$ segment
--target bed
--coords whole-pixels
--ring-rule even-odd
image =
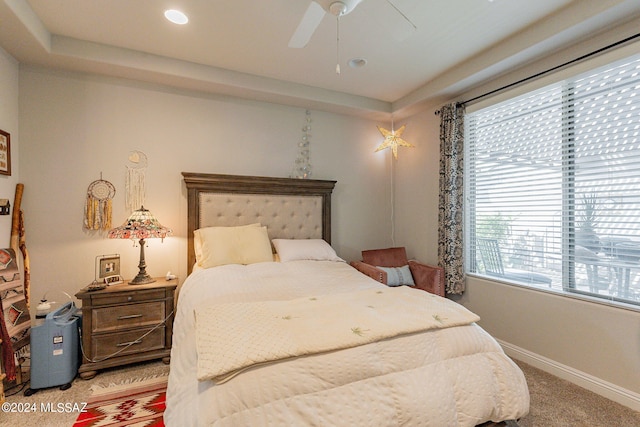
[[[184,173],[188,203],[188,276],[180,288],[175,316],[165,419],[166,426],[300,426],[304,425],[325,426],[471,426],[518,419],[529,413],[529,395],[524,375],[488,333],[477,325],[477,316],[450,300],[407,287],[389,288],[358,272],[341,259],[331,247],[331,195],[336,181],[287,179],[191,173]],[[221,250],[221,244],[234,248]]]

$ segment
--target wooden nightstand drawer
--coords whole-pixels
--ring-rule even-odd
[[[165,348],[165,327],[159,327],[143,338],[140,338],[152,328],[134,330],[134,331],[100,335],[97,335],[92,338],[92,353],[94,358],[98,360],[113,354],[127,346],[130,343],[134,343],[117,355],[120,356],[137,353],[141,353],[153,350]]]
[[[156,301],[152,302],[100,308],[96,308],[92,310],[92,332],[102,332],[113,331],[127,328],[154,325],[163,321],[165,317],[165,301]]]
[[[156,278],[155,282],[140,285],[118,284],[109,286],[104,289],[91,291],[87,288],[75,294],[82,302],[82,328],[83,362],[79,368],[80,378],[87,379],[94,377],[99,369],[110,368],[126,364],[162,358],[165,363],[169,363],[172,341],[174,294],[178,283],[177,279]]]
[[[92,299],[92,306],[118,305],[122,304],[140,302],[142,301],[159,300],[166,298],[166,294],[164,290],[160,289],[148,290],[144,291],[115,293],[97,296]]]

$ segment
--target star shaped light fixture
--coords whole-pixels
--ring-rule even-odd
[[[401,136],[405,129],[406,125],[401,126],[398,130],[394,130],[392,125],[391,131],[385,129],[378,126],[378,128],[381,133],[385,138],[383,142],[376,148],[375,152],[377,152],[389,148],[391,148],[394,157],[397,161],[397,151],[399,146],[412,148],[415,146],[402,139]]]

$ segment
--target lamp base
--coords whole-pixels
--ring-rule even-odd
[[[134,279],[129,282],[129,284],[134,285],[139,285],[151,283],[155,282],[155,279],[154,279],[146,273],[146,267],[145,256],[144,251],[145,241],[142,237],[139,241],[140,249],[140,259],[138,267],[139,267],[139,271],[137,275]]]
[[[128,282],[131,285],[138,285],[152,283],[156,281],[155,279],[151,277],[147,274],[138,274],[135,278]]]

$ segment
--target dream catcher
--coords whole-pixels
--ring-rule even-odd
[[[111,229],[112,215],[112,201],[116,191],[114,185],[108,181],[102,179],[102,173],[100,179],[92,182],[89,186],[87,192],[87,199],[85,205],[84,228],[91,230],[107,230]]]
[[[126,196],[125,205],[129,210],[133,211],[138,209],[144,205],[146,189],[145,188],[145,176],[147,165],[147,155],[140,151],[132,151],[128,157],[129,163],[127,166],[126,187]]]

